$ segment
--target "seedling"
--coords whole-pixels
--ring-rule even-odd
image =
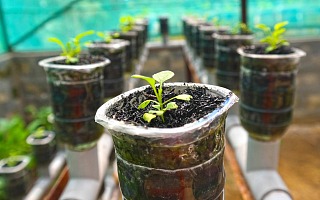
[[[289,23],[286,21],[282,21],[284,22],[280,22],[274,25],[273,30],[269,27],[264,24],[257,24],[256,27],[257,28],[263,31],[265,37],[260,40],[261,43],[264,43],[268,45],[266,49],[265,48],[266,53],[270,52],[280,47],[285,45],[289,45],[289,42],[283,38],[284,32],[285,34],[286,29],[284,27]]]
[[[84,37],[89,35],[94,34],[94,32],[93,30],[89,30],[89,31],[84,32],[77,35],[65,44],[59,39],[54,37],[49,38],[48,40],[57,44],[61,47],[62,53],[59,55],[67,57],[66,58],[66,64],[72,64],[77,63],[79,59],[78,60],[79,55],[81,52],[81,45],[80,40]]]
[[[244,23],[240,23],[236,25],[235,25],[231,31],[232,34],[250,34],[252,33],[248,26],[246,26],[248,25]]]
[[[109,43],[111,42],[113,38],[117,38],[119,37],[119,33],[115,33],[111,34],[103,32],[100,32],[100,31],[96,33],[97,36],[103,39],[104,42]]]
[[[185,94],[181,94],[171,98],[163,102],[162,96],[163,88],[163,83],[168,80],[174,76],[174,73],[171,71],[165,70],[167,71],[162,71],[155,74],[151,77],[144,76],[140,75],[133,75],[130,77],[142,79],[148,82],[151,87],[152,88],[157,99],[157,101],[153,100],[146,100],[141,103],[138,107],[138,109],[143,109],[147,107],[151,102],[153,103],[152,107],[156,109],[154,110],[150,110],[146,113],[144,113],[143,118],[143,119],[149,123],[150,123],[150,121],[158,116],[161,117],[161,118],[164,123],[164,113],[169,110],[177,109],[178,105],[174,102],[172,100],[176,99],[180,100],[189,101],[192,97],[191,95]],[[157,89],[156,84],[156,83],[157,81],[159,85]]]
[[[134,18],[131,16],[124,16],[120,18],[120,28],[122,32],[127,32],[133,29],[134,23]]]

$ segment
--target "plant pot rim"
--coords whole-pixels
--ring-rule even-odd
[[[115,31],[115,32],[120,34],[121,37],[121,35],[126,36],[131,36],[136,37],[138,34],[136,31],[130,30],[125,32],[121,31]]]
[[[228,89],[218,86],[206,84],[194,83],[174,82],[176,83],[168,83],[164,86],[181,87],[207,87],[211,91],[218,95],[225,96],[229,96],[224,103],[223,106],[214,110],[210,113],[196,121],[191,123],[186,124],[182,127],[170,128],[159,128],[138,126],[131,124],[126,123],[122,121],[115,120],[111,118],[106,116],[105,114],[109,107],[120,100],[127,97],[131,94],[137,92],[145,90],[148,86],[148,85],[133,89],[123,93],[113,98],[105,103],[98,109],[95,117],[95,121],[108,129],[132,135],[136,135],[148,137],[159,138],[177,136],[198,130],[202,127],[207,126],[214,120],[219,117],[224,113],[228,111],[231,106],[238,101],[238,97]]]
[[[32,159],[28,156],[22,155],[20,156],[14,156],[0,160],[0,174],[10,174],[18,172],[25,168],[30,162],[31,160]],[[22,162],[18,165],[13,167],[4,167],[9,159],[15,159],[16,161],[20,161]]]
[[[41,139],[34,138],[33,135],[34,134],[31,134],[27,137],[26,142],[30,145],[44,145],[50,143],[55,137],[55,133],[51,131],[45,131],[45,133],[44,133],[46,137]]]
[[[88,48],[102,48],[114,50],[115,50],[123,49],[130,44],[129,43],[127,40],[119,39],[112,39],[111,43],[107,43],[101,40],[102,41],[93,41],[97,43],[91,43],[84,45]]]
[[[200,25],[199,30],[201,31],[205,31],[203,32],[208,31],[226,31],[230,29],[228,26],[223,26],[207,25]]]
[[[246,49],[248,49],[248,47],[239,47],[237,50],[237,51],[241,56],[246,57],[260,59],[280,59],[295,58],[299,58],[305,56],[306,54],[305,52],[297,48],[292,48],[294,52],[289,54],[257,54],[247,53],[243,51]]]
[[[216,32],[217,33],[213,33],[212,36],[213,37],[220,40],[252,40],[254,39],[254,35],[252,34],[227,34]]]
[[[105,59],[105,60],[100,62],[91,64],[83,65],[69,65],[57,64],[51,63],[55,61],[63,60],[67,57],[63,56],[55,56],[57,57],[52,57],[41,60],[38,64],[43,67],[46,68],[55,68],[71,70],[90,70],[95,68],[104,66],[109,64],[110,62],[110,60],[106,58]]]

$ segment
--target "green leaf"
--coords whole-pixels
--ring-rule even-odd
[[[177,95],[175,98],[180,100],[191,101],[189,100],[193,97],[191,95],[185,94],[180,94],[182,95]]]
[[[264,32],[270,32],[271,30],[269,27],[264,24],[257,24],[255,27],[262,30]]]
[[[169,110],[176,109],[178,108],[177,104],[174,102],[169,102],[166,106],[165,110]]]
[[[151,110],[150,109],[149,114],[156,114],[158,116],[162,116],[164,113],[164,111],[162,110],[157,111],[159,110]]]
[[[53,42],[57,44],[61,47],[62,51],[62,52],[66,52],[66,48],[62,41],[61,40],[57,38],[52,37],[47,39],[49,40],[47,41]]]
[[[157,73],[152,76],[155,80],[161,84],[166,81],[173,77],[174,75],[175,74],[171,71],[167,70],[163,71]]]
[[[112,36],[114,38],[119,38],[120,36],[121,35],[117,32],[115,33],[113,33]]]
[[[105,38],[105,33],[100,31],[96,33],[97,36],[103,39]]]
[[[158,105],[153,105],[151,106],[157,109],[160,110],[160,104],[156,104]]]
[[[152,86],[154,86],[156,82],[154,78],[153,80],[153,78],[141,75],[133,75],[130,77],[134,78],[138,78],[146,81]]]
[[[149,103],[153,100],[145,100],[145,101],[141,103],[138,107],[138,109],[143,109],[149,105]]]
[[[287,25],[288,23],[288,21],[282,21],[284,22],[280,22],[274,25],[274,30],[278,30]]]
[[[85,32],[84,32],[77,35],[76,36],[74,39],[77,41],[80,41],[83,37],[94,34],[96,32],[94,30],[90,30]]]
[[[156,115],[155,115],[148,113],[144,113],[143,118],[143,119],[149,123],[150,123],[152,119],[156,118]]]
[[[270,52],[276,48],[273,46],[269,46],[266,48],[266,52]]]

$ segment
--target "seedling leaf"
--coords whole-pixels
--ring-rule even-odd
[[[147,100],[143,102],[138,106],[138,109],[143,109],[148,106],[151,101],[152,100]]]
[[[148,113],[144,113],[143,118],[143,119],[149,123],[150,123],[152,119],[156,118],[156,115]]]
[[[176,109],[178,108],[177,104],[174,102],[169,102],[166,106],[165,110],[169,110]]]
[[[166,81],[173,77],[174,75],[175,74],[171,71],[165,70],[167,71],[162,71],[157,73],[152,76],[155,80],[161,84]]]

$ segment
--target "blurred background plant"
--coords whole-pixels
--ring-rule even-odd
[[[26,111],[27,116],[25,120],[21,115],[15,114],[9,117],[5,118],[0,118],[0,159],[7,158],[12,156],[21,155],[29,155],[31,152],[31,147],[26,143],[26,139],[28,136],[30,134],[37,131],[38,129],[53,130],[53,118],[52,111],[51,107],[43,107],[37,108],[34,106],[27,106]]]

